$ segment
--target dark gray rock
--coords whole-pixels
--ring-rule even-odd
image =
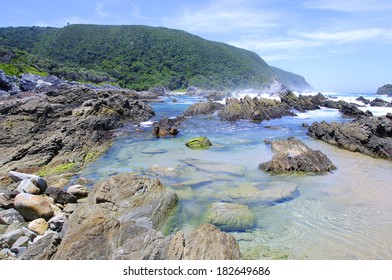
[[[172,136],[176,136],[179,132],[178,127],[184,119],[184,116],[180,116],[173,119],[172,119],[165,117],[158,121],[159,122],[154,122],[153,127],[153,134],[157,136],[158,137]]]
[[[4,209],[7,209],[14,208],[14,200],[9,193],[0,193],[0,207]]]
[[[305,173],[324,174],[337,168],[321,151],[317,150],[316,151],[311,149],[301,141],[293,137],[290,137],[286,140],[275,140],[271,142],[271,144],[274,155],[271,161],[259,164],[260,169],[277,174],[284,173]]]
[[[1,240],[5,242],[10,246],[8,247],[12,247],[13,245],[20,237],[25,236],[25,234],[23,230],[21,229],[17,229],[12,231],[11,231],[1,236],[0,239]]]
[[[387,114],[386,116],[378,117],[363,117],[348,123],[341,123],[333,122],[329,123],[325,122],[318,123],[318,122],[313,123],[308,129],[308,135],[314,138],[353,152],[357,152],[374,157],[392,160],[392,114]]]
[[[392,107],[392,104],[391,103],[379,98],[377,98],[375,99],[370,102],[370,106],[375,107]]]
[[[38,84],[37,82],[41,77],[37,75],[33,74],[23,74],[20,80],[20,87],[22,91],[35,91],[36,88]]]
[[[50,260],[56,252],[58,247],[61,242],[61,238],[59,234],[55,232],[50,232],[46,234],[40,239],[29,247],[20,257],[20,259],[25,260]]]
[[[50,187],[46,189],[45,194],[50,197],[54,199],[55,203],[65,204],[70,203],[76,203],[77,201],[77,197],[69,193],[58,188],[52,187]]]
[[[383,95],[392,96],[392,84],[387,84],[383,86],[378,89],[376,94],[379,95]]]
[[[362,102],[366,105],[370,104],[370,100],[367,99],[362,96],[361,96],[357,98],[356,97],[356,101],[358,101]]]
[[[365,111],[360,110],[356,105],[345,102],[341,102],[341,107],[340,105],[339,111],[344,115],[351,117],[357,118],[363,116],[372,116],[372,113],[369,111],[363,112]]]

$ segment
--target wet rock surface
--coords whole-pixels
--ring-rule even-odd
[[[271,161],[259,164],[260,169],[277,174],[284,173],[305,173],[324,174],[337,168],[321,151],[317,150],[316,151],[311,149],[301,141],[293,137],[291,137],[286,140],[275,140],[271,142],[271,145],[274,155]]]
[[[308,135],[314,138],[353,152],[357,152],[374,157],[392,160],[392,114],[388,113],[386,116],[376,117],[363,117],[347,123],[341,123],[333,122],[329,123],[325,122],[318,123],[318,122],[313,123],[308,129]]]

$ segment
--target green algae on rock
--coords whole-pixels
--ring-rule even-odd
[[[207,149],[211,147],[212,145],[212,144],[208,138],[204,137],[199,137],[192,139],[187,142],[186,145],[188,147],[192,149]]]

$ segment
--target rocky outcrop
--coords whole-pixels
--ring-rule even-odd
[[[3,172],[12,169],[24,170],[30,173],[40,171],[44,176],[53,173],[57,173],[79,168],[83,165],[85,160],[93,158],[92,154],[99,154],[110,145],[113,130],[127,123],[137,123],[148,120],[154,113],[150,106],[138,100],[132,100],[128,98],[119,90],[96,90],[83,85],[61,84],[57,87],[52,86],[46,91],[18,98],[7,99],[0,102],[0,128],[3,132],[0,136],[0,152],[2,156],[0,167]],[[48,165],[46,169],[41,168]]]
[[[392,103],[391,103],[379,98],[377,98],[375,99],[370,102],[370,106],[375,107],[392,107]]]
[[[206,102],[201,102],[194,104],[187,108],[188,109],[184,112],[184,116],[188,116],[205,115],[209,115],[214,113],[222,109],[223,109],[224,105],[220,103],[211,101],[204,101]]]
[[[378,89],[376,94],[379,95],[383,95],[392,96],[392,84],[387,84],[383,86]]]
[[[222,120],[234,121],[243,119],[250,120],[254,122],[260,122],[264,120],[267,120],[276,118],[280,118],[284,116],[293,115],[293,113],[289,111],[287,105],[278,101],[262,98],[253,98],[253,100],[250,96],[246,96],[240,99],[234,98],[230,98],[226,99],[226,103],[225,108],[220,111],[219,115]]]
[[[166,222],[177,201],[177,196],[173,191],[164,187],[159,181],[126,174],[114,176],[103,182],[95,185],[86,202],[75,211],[64,226],[62,233],[64,237],[53,259],[232,259],[240,257],[238,244],[233,237],[221,232],[216,228],[210,225],[200,227],[187,237],[181,232],[166,237],[158,230]]]
[[[374,157],[392,160],[392,114],[387,114],[386,116],[378,117],[363,117],[348,123],[341,123],[333,122],[329,123],[325,122],[318,123],[318,122],[313,123],[308,129],[308,135],[314,138],[353,152],[357,152]]]
[[[198,137],[193,139],[192,139],[186,142],[186,146],[191,149],[207,149],[211,147],[212,145],[212,144],[208,138],[204,137]]]
[[[286,140],[275,140],[271,142],[271,144],[274,155],[271,161],[259,164],[260,169],[277,174],[284,173],[306,173],[323,174],[335,169],[336,167],[321,151],[317,150],[316,151],[311,149],[301,141],[293,137],[291,137]]]
[[[290,107],[302,112],[309,110],[315,110],[320,109],[320,106],[321,102],[326,100],[328,99],[321,94],[319,94],[315,96],[306,96],[300,95],[297,97],[294,93],[290,91],[285,91],[287,92],[280,93],[279,96],[281,100],[281,102],[285,103]]]

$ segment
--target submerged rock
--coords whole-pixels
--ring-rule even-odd
[[[256,218],[254,213],[250,210],[248,206],[240,204],[234,203],[217,202],[210,205],[206,215],[206,220],[210,223],[225,231],[243,231],[254,227],[256,223]]]
[[[376,117],[365,117],[346,123],[341,123],[333,122],[329,123],[325,122],[318,123],[318,122],[313,123],[308,129],[308,135],[314,138],[353,152],[357,152],[374,157],[392,160],[392,114],[388,113],[386,116]]]
[[[296,173],[301,172],[308,173],[323,174],[332,170],[336,169],[336,166],[319,150],[314,151],[302,142],[294,137],[291,137],[286,140],[275,140],[271,142],[271,144],[274,155],[271,161],[266,162],[259,165],[262,170],[275,173]]]
[[[170,136],[168,135],[176,136],[179,132],[178,127],[183,119],[185,117],[180,116],[173,119],[172,119],[165,117],[158,121],[153,124],[153,134],[159,137]]]
[[[208,138],[204,137],[197,137],[199,138],[195,138],[188,141],[185,145],[191,149],[207,149],[211,147],[212,145],[212,144]]]

